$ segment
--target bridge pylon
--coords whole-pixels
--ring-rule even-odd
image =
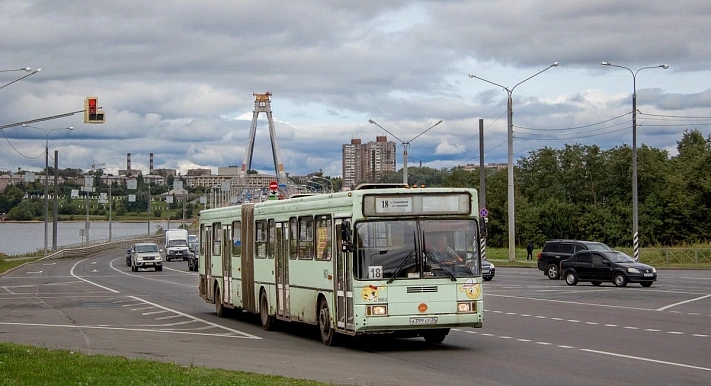
[[[282,163],[280,159],[279,150],[276,134],[273,121],[270,97],[272,95],[270,91],[265,93],[253,93],[255,100],[252,122],[251,123],[249,137],[242,165],[238,172],[238,185],[246,186],[247,171],[251,169],[252,160],[256,130],[259,113],[265,113],[267,117],[268,121],[272,150],[277,182],[281,186],[288,185],[288,179]],[[283,193],[288,193],[286,188]]]

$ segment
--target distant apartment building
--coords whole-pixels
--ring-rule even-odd
[[[396,172],[396,146],[395,142],[387,140],[387,136],[377,136],[376,141],[363,144],[360,138],[353,138],[350,143],[342,145],[342,166],[343,188],[351,188],[362,182],[375,182],[379,180],[385,172]]]

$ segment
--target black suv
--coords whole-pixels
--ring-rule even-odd
[[[560,279],[560,262],[570,257],[575,253],[582,250],[612,250],[605,244],[600,242],[573,240],[558,239],[552,240],[546,242],[542,250],[537,257],[537,264],[539,269],[552,280]]]

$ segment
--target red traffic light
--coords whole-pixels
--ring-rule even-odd
[[[97,104],[97,99],[95,98],[87,98],[87,109],[89,114],[96,114]]]
[[[86,97],[84,105],[84,123],[104,123],[104,113],[98,105],[98,97]]]

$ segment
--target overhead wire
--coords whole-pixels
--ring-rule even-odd
[[[0,129],[0,132],[2,132],[3,136],[9,145],[20,155],[26,159],[30,160],[34,160],[39,158],[45,155],[44,151],[39,155],[35,157],[30,157],[25,155],[12,144],[6,134],[4,130]]]

